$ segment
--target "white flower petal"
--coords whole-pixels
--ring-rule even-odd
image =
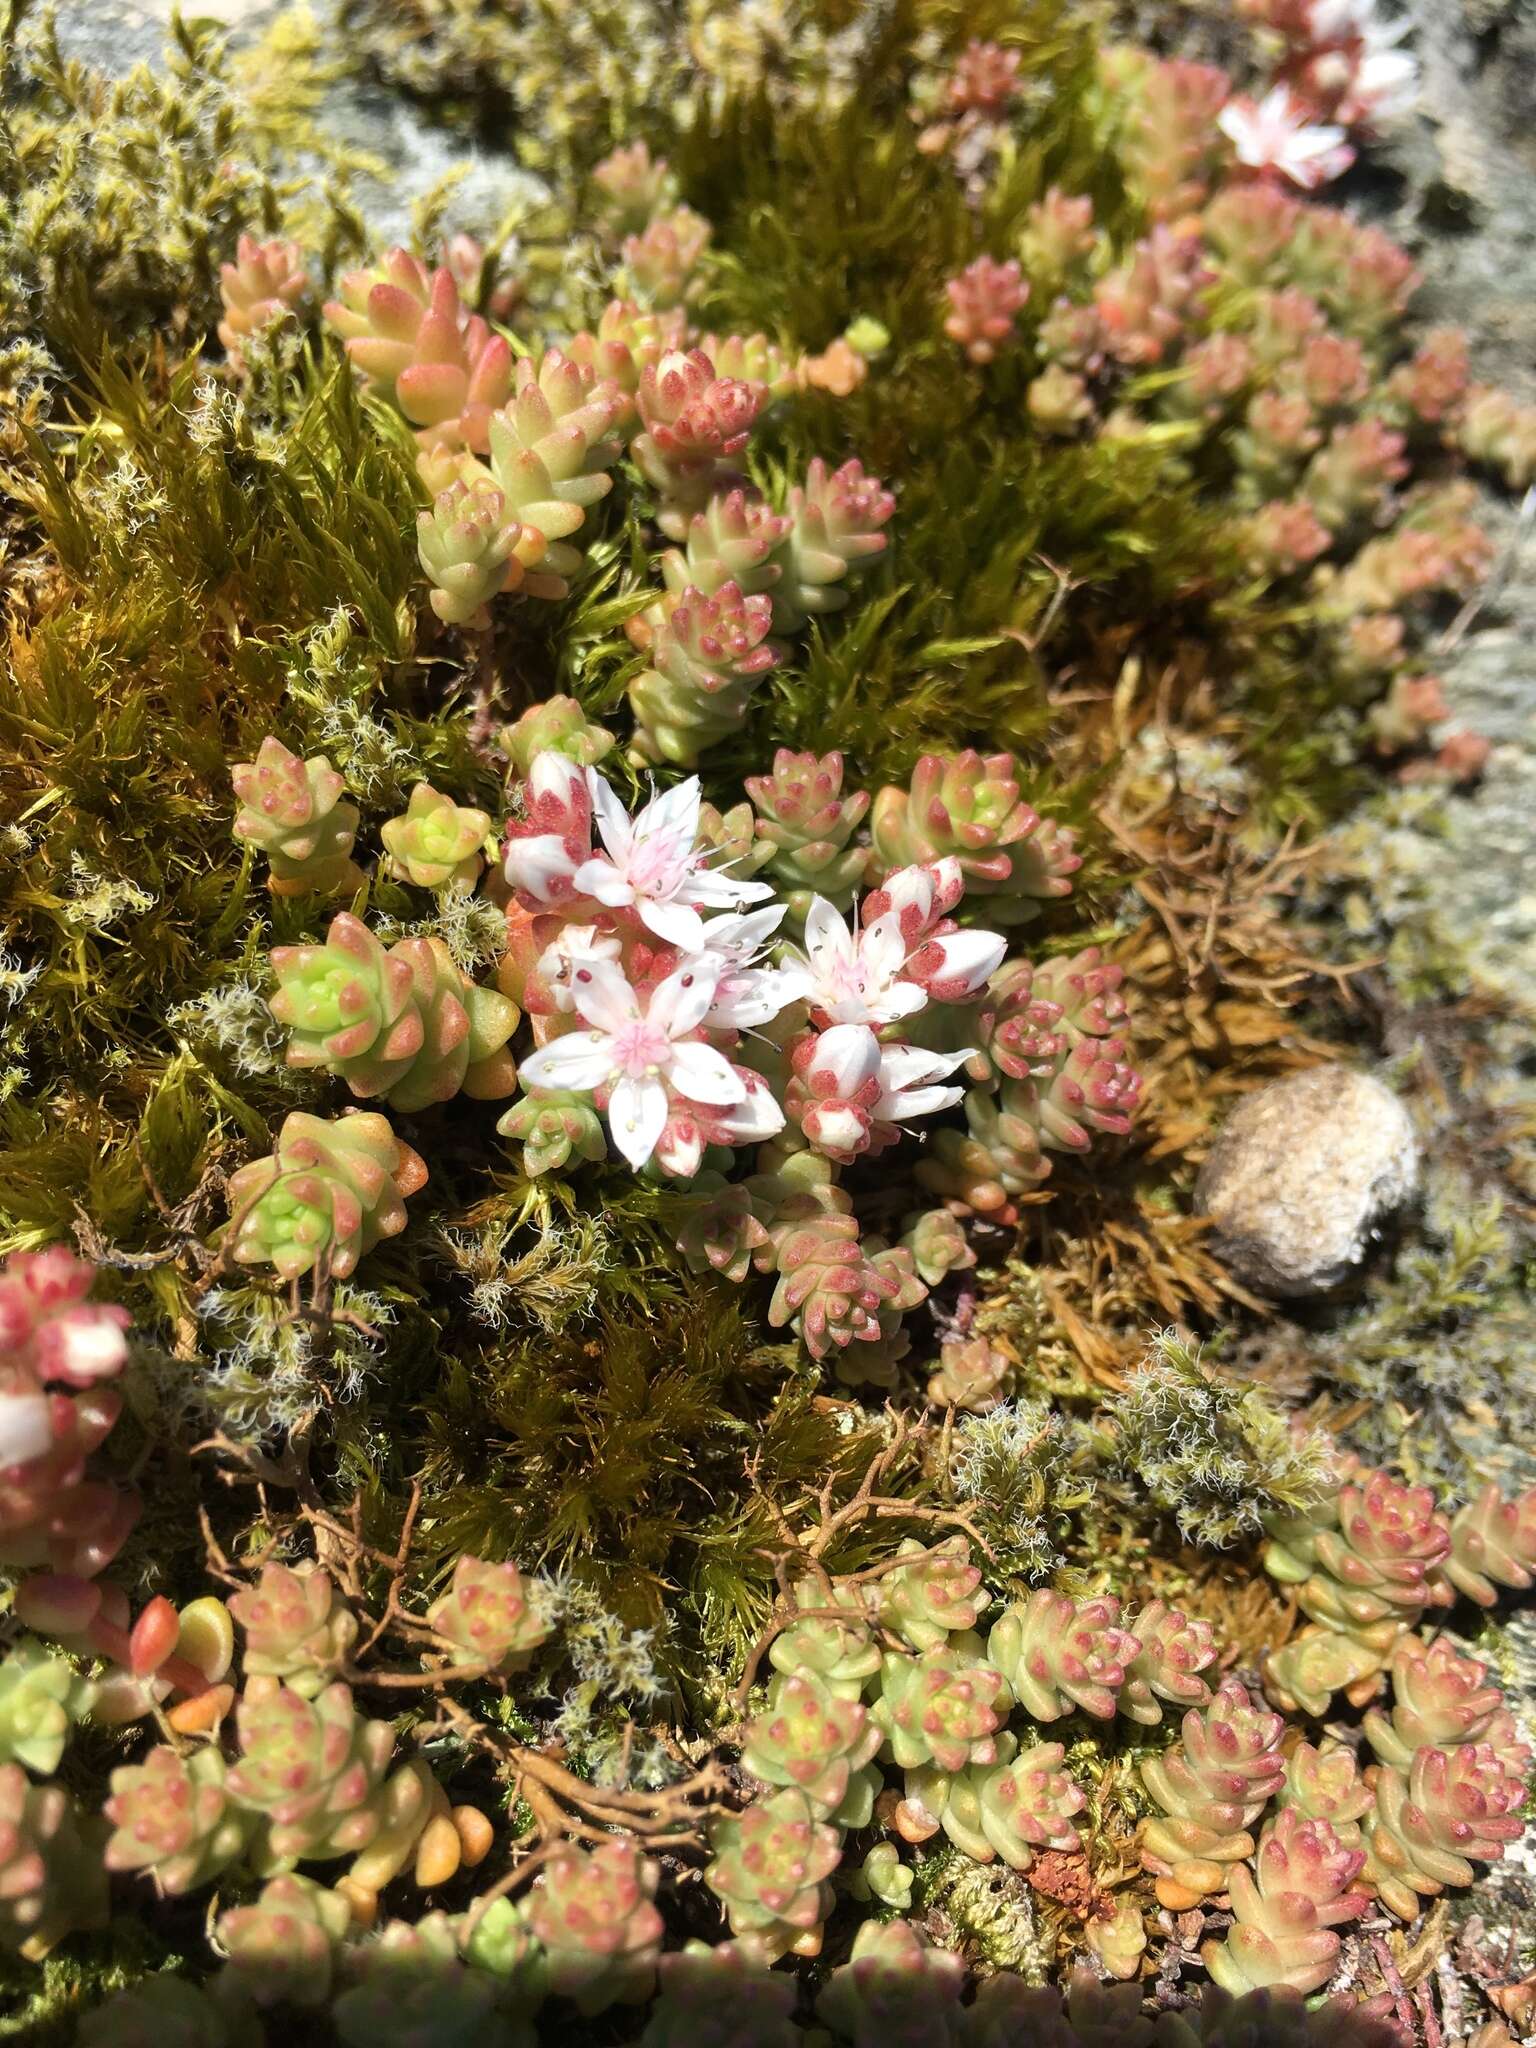
[[[882,1053],[878,1039],[866,1023],[836,1024],[820,1034],[806,1070],[807,1076],[835,1097],[851,1097],[880,1074]]]
[[[718,964],[705,953],[689,959],[655,988],[650,997],[646,1013],[648,1021],[672,1038],[684,1037],[700,1025],[714,1000],[719,974]]]
[[[587,1031],[570,1033],[551,1041],[519,1062],[519,1077],[525,1088],[586,1092],[602,1085],[614,1069],[607,1034]]]
[[[667,943],[691,954],[700,954],[704,948],[706,927],[697,910],[679,901],[663,903],[641,898],[637,905],[640,917],[648,928]]]
[[[763,1142],[777,1134],[786,1124],[784,1112],[769,1088],[759,1077],[748,1075],[746,1079],[746,1098],[715,1119],[714,1127],[723,1142],[740,1145]]]
[[[907,1090],[891,1097],[882,1097],[876,1106],[875,1114],[884,1121],[899,1123],[911,1118],[929,1115],[952,1106],[962,1100],[965,1091],[960,1087],[932,1086]]]
[[[575,886],[579,893],[591,897],[609,907],[623,907],[635,902],[635,890],[622,871],[609,860],[601,856],[593,856],[579,865],[574,872]]]
[[[612,1034],[634,1023],[641,1015],[640,1003],[619,965],[610,960],[595,959],[581,962],[571,975],[571,989],[576,1008],[587,1022],[603,1033]]]
[[[509,885],[542,902],[552,900],[553,884],[573,884],[579,868],[571,858],[564,840],[553,834],[537,834],[510,840],[504,858],[504,872]]]
[[[637,1080],[625,1076],[614,1085],[610,1097],[608,1117],[613,1142],[637,1172],[648,1161],[666,1125],[668,1114],[666,1090],[658,1080]]]
[[[726,1106],[743,1101],[747,1092],[745,1084],[721,1052],[701,1042],[688,1042],[675,1047],[669,1071],[669,1078],[674,1089],[691,1101]]]
[[[594,769],[588,768],[586,775],[599,836],[614,862],[622,867],[631,852],[633,834],[630,819],[622,804],[608,782]]]

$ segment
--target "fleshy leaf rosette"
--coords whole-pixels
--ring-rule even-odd
[[[1142,1825],[1142,1861],[1157,1875],[1157,1896],[1171,1911],[1183,1911],[1226,1885],[1231,1866],[1255,1852],[1249,1829],[1284,1780],[1286,1767],[1278,1746],[1285,1726],[1281,1716],[1256,1705],[1239,1681],[1227,1680],[1204,1710],[1191,1709],[1183,1718],[1181,1740],[1160,1757],[1148,1759],[1139,1767],[1143,1785],[1162,1813]]]
[[[832,471],[817,457],[808,466],[805,482],[789,491],[784,512],[789,527],[774,556],[781,573],[771,590],[775,630],[785,634],[799,629],[811,618],[843,609],[850,600],[849,579],[868,569],[889,544],[884,530],[895,510],[895,497],[854,458]]]
[[[791,1675],[804,1673],[818,1677],[839,1697],[858,1701],[867,1683],[881,1671],[881,1652],[874,1638],[868,1611],[855,1592],[846,1587],[826,1588],[809,1579],[796,1588],[796,1608],[815,1610],[794,1621],[772,1640],[768,1657],[775,1670]],[[824,1612],[828,1609],[846,1610],[846,1619]]]
[[[870,798],[863,790],[843,794],[844,757],[836,750],[823,757],[782,748],[776,751],[771,775],[747,778],[745,786],[757,814],[756,836],[772,848],[767,871],[783,886],[793,914],[803,917],[813,897],[819,895],[846,912],[864,875],[868,855],[853,839],[869,808]]]
[[[1450,1531],[1429,1488],[1411,1488],[1381,1469],[1341,1488],[1335,1501],[1311,1515],[1273,1524],[1264,1564],[1275,1578],[1298,1587],[1298,1603],[1313,1620],[1383,1651],[1431,1605],[1445,1605],[1450,1597],[1438,1573],[1450,1547]]]
[[[609,470],[618,457],[619,443],[609,433],[624,403],[615,385],[593,379],[584,368],[552,348],[537,363],[527,357],[516,363],[512,395],[487,421],[488,462],[455,458],[441,451],[422,465],[427,487],[440,492],[457,477],[466,482],[486,477],[503,496],[503,519],[520,527],[511,552],[524,569],[538,572],[538,596],[563,597],[583,558],[569,538],[583,525],[588,509],[611,490]]]
[[[1418,1917],[1421,1897],[1435,1896],[1447,1886],[1466,1887],[1474,1881],[1473,1860],[1493,1862],[1524,1832],[1525,1771],[1530,1759],[1529,1750],[1519,1749],[1519,1760],[1487,1743],[1471,1743],[1449,1748],[1417,1749],[1407,1772],[1389,1764],[1376,1768],[1373,1781],[1374,1807],[1364,1824],[1367,1856],[1362,1879],[1374,1889],[1387,1910],[1405,1921]]]
[[[774,1973],[742,1945],[731,1943],[710,1944],[696,1940],[659,1958],[659,1991],[637,2048],[800,2048],[803,2037],[792,2016],[796,1998],[795,1980],[786,1973]]]
[[[1050,1163],[1043,1155],[1035,1101],[1005,1089],[997,1096],[984,1086],[967,1090],[964,1100],[966,1132],[943,1128],[934,1133],[914,1172],[919,1185],[946,1201],[957,1214],[979,1216],[1005,1226],[1018,1221],[1018,1199],[1050,1174]]]
[[[1228,1887],[1234,1924],[1224,1943],[1206,1942],[1201,1953],[1213,1980],[1232,1993],[1283,1985],[1304,1994],[1322,1989],[1337,1969],[1341,1945],[1334,1926],[1359,1916],[1368,1904],[1367,1892],[1351,1888],[1365,1863],[1365,1851],[1344,1845],[1327,1821],[1308,1819],[1295,1808],[1287,1808],[1265,1830],[1251,1871],[1245,1863],[1230,1871]]]
[[[499,732],[497,744],[509,757],[518,776],[527,777],[537,756],[547,753],[563,756],[583,768],[593,766],[610,752],[615,742],[612,732],[588,720],[578,699],[558,694],[530,707],[510,726]]]
[[[904,1541],[896,1555],[912,1560],[883,1575],[878,1582],[879,1615],[884,1626],[920,1652],[945,1646],[952,1634],[972,1630],[991,1597],[983,1586],[981,1569],[972,1563],[967,1539],[960,1534],[931,1549],[912,1539]]]
[[[736,1814],[716,1820],[709,1831],[712,1859],[704,1873],[705,1882],[723,1902],[733,1934],[770,1960],[789,1953],[810,1957],[820,1952],[823,1924],[834,1902],[829,1878],[841,1859],[839,1830],[818,1819],[815,1807],[800,1789],[786,1788]]]
[[[105,1874],[99,1851],[83,1838],[79,1815],[64,1787],[53,1783],[33,1784],[19,1763],[0,1764],[0,1948],[35,1963],[69,1933],[102,1925],[108,1915]]]
[[[164,1895],[177,1896],[210,1883],[244,1855],[256,1823],[253,1816],[236,1808],[230,1799],[224,1758],[216,1748],[202,1746],[184,1757],[163,1744],[150,1750],[141,1763],[114,1769],[104,1812],[114,1829],[103,1855],[108,1871],[135,1871],[150,1876]]]
[[[918,762],[907,791],[889,785],[877,794],[870,820],[875,856],[886,872],[952,855],[959,859],[968,898],[982,902],[988,923],[1019,924],[1037,916],[1041,902],[1071,893],[1071,876],[1081,864],[1071,831],[1041,818],[1021,797],[1016,761],[1007,753],[985,756],[969,749],[951,757],[924,755]]]
[[[703,349],[672,349],[641,371],[636,399],[643,427],[630,451],[643,476],[660,495],[657,522],[666,537],[681,542],[687,538],[690,521],[717,492],[728,490],[741,481],[732,460],[740,454],[767,396],[764,385],[721,376]]]
[[[631,427],[636,417],[634,401],[644,371],[654,368],[665,354],[683,348],[688,325],[683,309],[642,309],[629,300],[611,300],[601,315],[595,333],[584,331],[571,338],[570,354],[596,381],[612,383],[620,397],[620,410],[615,416],[616,423]]]
[[[1048,1588],[1038,1588],[1025,1599],[1013,1602],[992,1624],[987,1640],[987,1659],[1006,1677],[1023,1710],[1039,1721],[1053,1721],[1076,1707],[1101,1719],[1112,1718],[1128,1671],[1143,1647],[1135,1636],[1120,1625],[1119,1602],[1109,1595],[1080,1602]]]
[[[733,583],[750,596],[769,591],[782,578],[781,549],[792,523],[750,492],[740,487],[713,495],[704,508],[687,523],[686,550],[669,549],[661,564],[668,593],[680,597],[690,586],[711,596],[725,583]]]
[[[236,261],[220,265],[220,293],[223,315],[217,326],[218,338],[234,371],[244,371],[241,341],[290,316],[308,293],[308,282],[302,250],[296,242],[279,238],[261,242],[245,232],[238,239]]]
[[[742,1732],[741,1767],[771,1787],[791,1787],[804,1793],[818,1815],[843,1828],[868,1826],[880,1780],[869,1768],[884,1737],[863,1703],[841,1697],[812,1672],[792,1675],[776,1674],[771,1682],[766,1707]]]
[[[1081,1846],[1072,1817],[1087,1804],[1083,1791],[1062,1767],[1065,1752],[1061,1744],[1038,1744],[989,1766],[973,1765],[955,1776],[921,1768],[906,1773],[906,1796],[896,1815],[896,1829],[908,1839],[925,1840],[938,1825],[963,1852],[982,1864],[999,1858],[1013,1870],[1027,1870],[1039,1848],[1076,1852]]]
[[[0,1665],[0,1763],[18,1762],[39,1777],[49,1777],[58,1769],[73,1726],[87,1716],[96,1698],[96,1686],[35,1638],[23,1637],[7,1651]]]
[[[1325,1743],[1322,1747],[1300,1742],[1286,1757],[1286,1777],[1276,1796],[1281,1808],[1293,1807],[1309,1819],[1326,1820],[1346,1846],[1356,1846],[1361,1839],[1360,1818],[1371,1809],[1372,1794],[1361,1775],[1353,1749],[1344,1744]]]
[[[418,1111],[463,1092],[478,1100],[510,1094],[517,1074],[506,1044],[520,1018],[516,1006],[505,996],[469,982],[439,939],[405,938],[386,949],[361,921],[345,911],[333,919],[323,943],[275,948],[270,959],[279,988],[270,1005],[274,1016],[291,1031],[287,1062],[294,1067],[321,1067],[343,1079],[358,1098],[381,1096],[401,1112]]]
[[[245,1634],[243,1669],[246,1674],[280,1679],[308,1698],[332,1681],[346,1662],[358,1632],[357,1618],[338,1596],[329,1573],[315,1567],[293,1568],[271,1561],[264,1566],[255,1585],[239,1589],[229,1597],[228,1610]]]
[[[1210,1686],[1198,1675],[1215,1661],[1218,1649],[1210,1625],[1154,1600],[1129,1620],[1129,1626],[1140,1647],[1126,1667],[1125,1683],[1119,1697],[1119,1711],[1142,1725],[1157,1725],[1163,1718],[1162,1702],[1182,1708],[1204,1705],[1210,1698]]]
[[[508,398],[514,368],[508,342],[463,306],[451,269],[430,271],[403,248],[389,251],[377,269],[345,273],[338,282],[338,297],[324,306],[326,320],[343,338],[348,357],[366,387],[390,398],[416,429],[423,449],[454,448],[485,449],[489,415]]]
[[[1524,1592],[1536,1581],[1536,1486],[1511,1501],[1504,1501],[1496,1486],[1490,1484],[1475,1500],[1459,1510],[1451,1521],[1450,1552],[1444,1566],[1445,1574],[1458,1591],[1487,1607],[1495,1603],[1500,1587]]]
[[[457,805],[453,799],[425,782],[413,786],[405,813],[387,821],[380,831],[391,874],[420,888],[466,893],[472,890],[483,866],[483,845],[492,831],[489,814],[477,808]]]
[[[277,896],[333,895],[359,887],[363,878],[351,856],[359,815],[355,806],[343,800],[344,783],[324,755],[301,760],[271,734],[263,740],[253,761],[234,765],[230,775],[239,806],[233,825],[235,837],[267,854],[270,866],[268,888]]]
[[[966,1976],[964,1961],[951,1951],[935,1947],[911,1921],[897,1919],[886,1922],[867,1920],[857,1930],[849,1960],[834,1971],[816,1999],[816,2017],[840,2041],[862,2048],[960,2048],[964,2018],[960,2004]]]
[[[890,1651],[882,1659],[881,1692],[873,1707],[896,1765],[907,1771],[932,1764],[945,1773],[958,1773],[970,1764],[989,1765],[999,1760],[1001,1733],[1014,1700],[1004,1675],[980,1657],[975,1636],[913,1657]]]
[[[946,1339],[940,1347],[940,1369],[930,1377],[925,1391],[929,1402],[975,1414],[983,1414],[996,1407],[1004,1398],[1015,1373],[1015,1359],[984,1335],[965,1339]]]
[[[521,1144],[523,1170],[531,1179],[545,1172],[562,1171],[573,1164],[597,1161],[607,1156],[607,1142],[600,1117],[585,1098],[569,1091],[533,1090],[518,1099],[500,1118],[496,1127],[499,1134]]]
[[[631,1839],[616,1838],[587,1851],[565,1843],[547,1858],[526,1905],[527,1926],[545,1950],[550,1990],[573,2001],[581,2012],[590,2016],[616,2005],[643,2002],[654,1984],[664,1922],[653,1902],[661,1870]]]
[[[346,1278],[375,1243],[405,1228],[405,1199],[426,1182],[427,1170],[419,1155],[396,1138],[384,1116],[361,1111],[332,1122],[294,1111],[279,1130],[273,1154],[239,1169],[230,1179],[229,1200],[235,1235],[233,1255],[240,1264],[272,1264],[286,1281],[303,1274],[324,1259],[331,1274]]]
[[[429,1609],[428,1620],[433,1629],[475,1660],[507,1674],[526,1669],[536,1651],[550,1638],[550,1626],[530,1601],[528,1583],[513,1562],[489,1563],[467,1554],[457,1560],[450,1589]]]
[[[460,1956],[456,1928],[444,1914],[430,1914],[417,1923],[393,1922],[353,1959],[354,1982],[333,2002],[332,2017],[341,2048],[406,2048],[425,2040],[455,2048],[476,2048],[479,2043],[505,2044],[505,2048],[520,2048],[530,2037],[499,2023],[497,2012],[500,1987],[492,1973],[469,1967]]]
[[[1393,1695],[1390,1718],[1376,1707],[1365,1715],[1365,1731],[1380,1760],[1407,1771],[1417,1750],[1482,1740],[1504,1702],[1499,1686],[1488,1683],[1488,1666],[1462,1654],[1443,1636],[1427,1645],[1417,1636],[1405,1636],[1394,1647],[1390,1667]]]
[[[505,590],[526,587],[531,594],[557,597],[564,593],[559,579],[529,575],[517,553],[518,546],[540,552],[517,520],[507,518],[503,495],[483,477],[467,481],[456,479],[436,494],[431,508],[418,516],[418,560],[432,586],[429,601],[436,616],[445,623],[483,631],[490,626],[489,600]]]
[[[225,1911],[217,1922],[217,1938],[227,1956],[226,1974],[257,2006],[290,2005],[311,2008],[325,2004],[333,1985],[335,1955],[351,1928],[351,1908],[342,1893],[291,1872],[269,1879],[254,1902]]]
[[[766,637],[772,622],[772,605],[766,596],[745,596],[737,584],[726,582],[711,596],[691,587],[651,610],[643,620],[651,663],[629,686],[629,701],[636,720],[635,745],[642,758],[693,767],[705,750],[739,730],[746,718],[749,702],[761,676],[774,665],[778,655]]]
[[[113,1995],[97,2008],[82,2014],[77,2037],[78,2048],[264,2048],[265,2036],[253,2011],[232,1991],[217,1997],[214,1991],[164,1969]]]
[[[394,1731],[388,1723],[358,1719],[349,1686],[335,1682],[311,1699],[273,1678],[248,1678],[236,1712],[240,1756],[225,1778],[229,1798],[248,1813],[264,1817],[268,1828],[257,1859],[266,1874],[275,1873],[299,1861],[337,1857],[366,1849],[380,1832],[387,1810],[383,1781],[394,1751]]]
[[[1265,1691],[1284,1711],[1326,1716],[1333,1693],[1343,1691],[1352,1704],[1361,1704],[1379,1692],[1387,1652],[1368,1643],[1323,1626],[1311,1626],[1262,1659]]]

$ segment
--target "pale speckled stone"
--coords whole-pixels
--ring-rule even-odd
[[[1379,1223],[1412,1195],[1418,1179],[1418,1144],[1411,1121],[1401,1102],[1384,1084],[1357,1070],[1329,1064],[1275,1082],[1244,1098],[1232,1113],[1211,1150],[1197,1183],[1196,1204],[1215,1224],[1214,1248],[1237,1278],[1265,1294],[1295,1298],[1324,1294],[1344,1281],[1359,1264]]]

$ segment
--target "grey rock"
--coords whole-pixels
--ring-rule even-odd
[[[1272,1083],[1245,1098],[1229,1117],[1201,1170],[1195,1203],[1215,1224],[1215,1248],[1236,1277],[1261,1292],[1290,1299],[1326,1294],[1355,1271],[1380,1223],[1413,1194],[1417,1183],[1418,1144],[1412,1123],[1401,1102],[1385,1085],[1365,1073],[1329,1064]]]

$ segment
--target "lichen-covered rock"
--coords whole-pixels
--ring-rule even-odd
[[[1196,1202],[1214,1225],[1216,1248],[1238,1278],[1267,1294],[1302,1298],[1330,1291],[1357,1270],[1380,1224],[1411,1197],[1417,1184],[1419,1148],[1411,1120],[1399,1099],[1371,1075],[1327,1065],[1276,1081],[1243,1099],[1226,1122],[1200,1173]]]

